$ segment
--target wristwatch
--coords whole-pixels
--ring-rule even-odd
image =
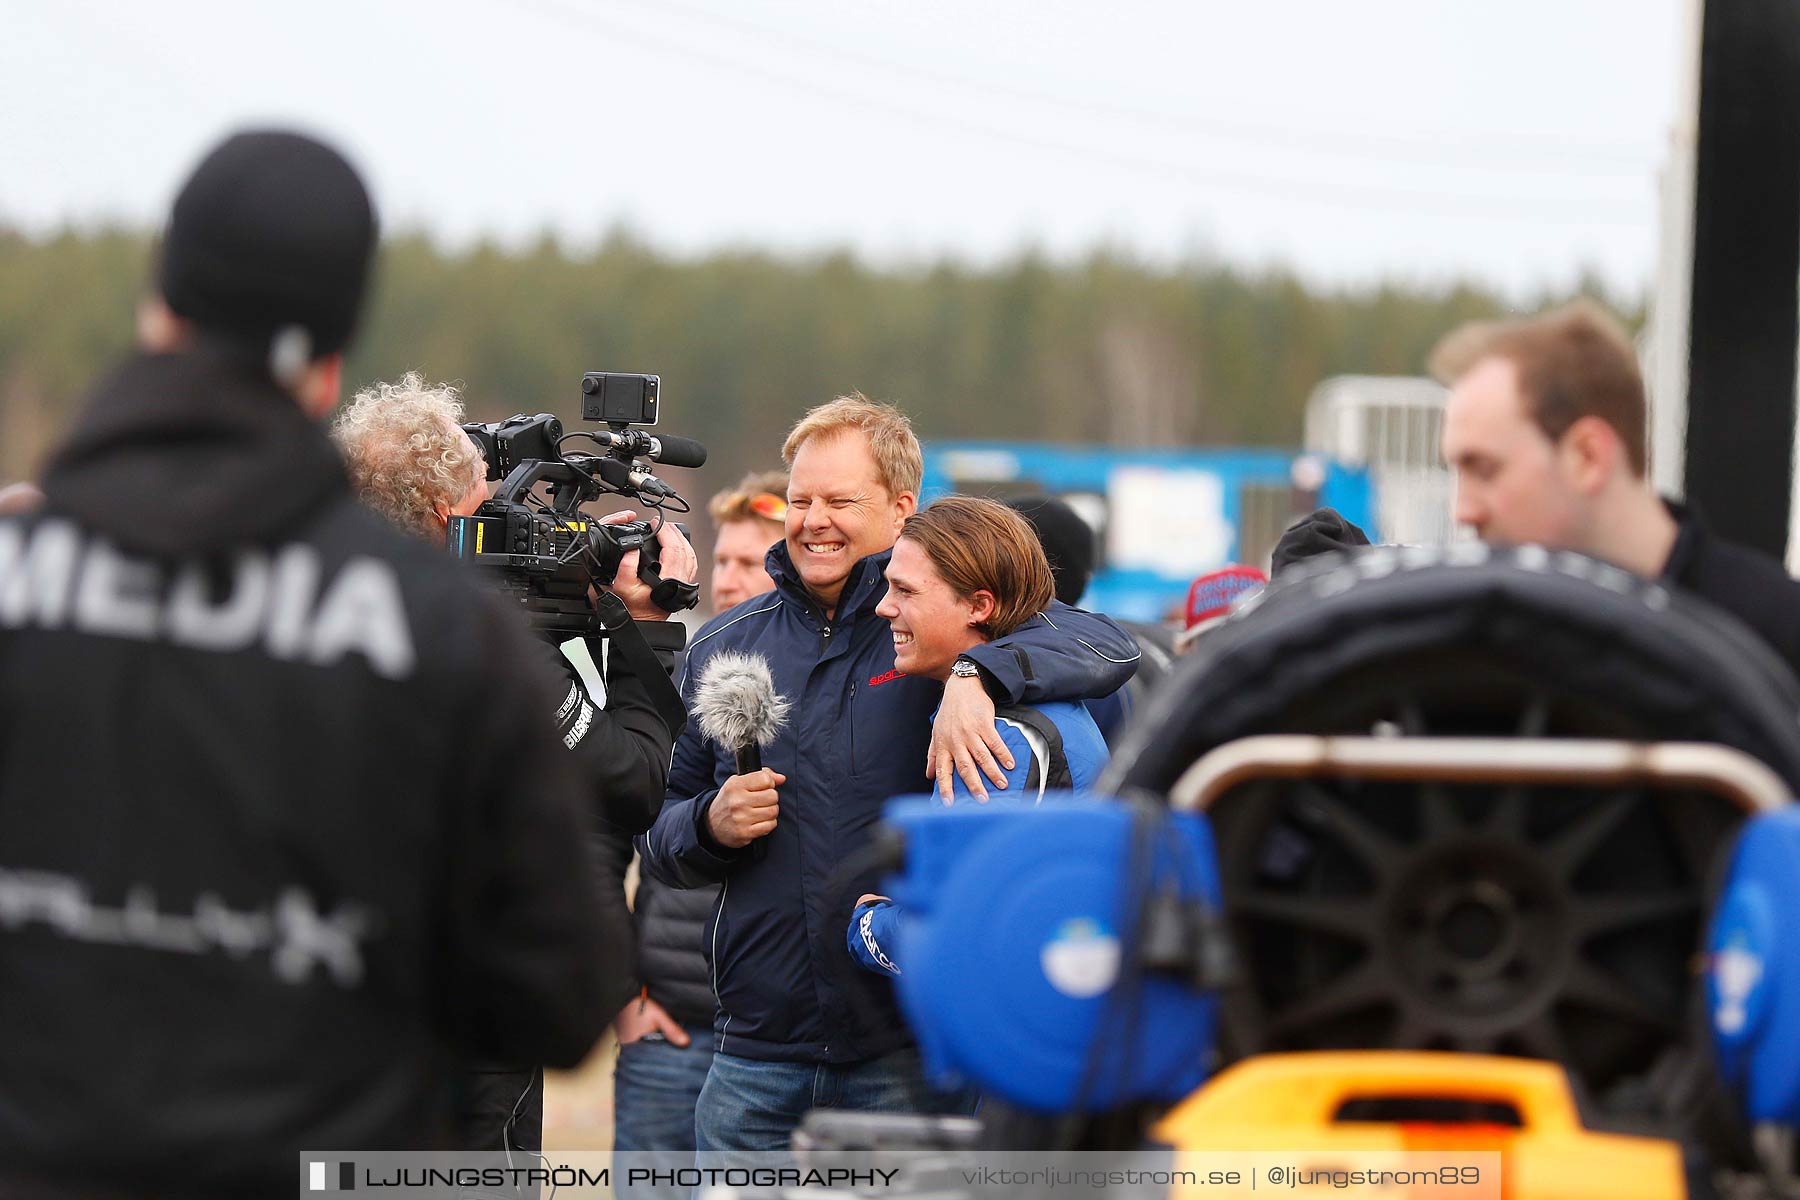
[[[959,657],[954,661],[950,670],[953,676],[965,678],[979,677],[980,669],[974,661],[965,657]]]

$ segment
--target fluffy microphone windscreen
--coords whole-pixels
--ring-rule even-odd
[[[785,723],[792,702],[778,694],[767,661],[759,655],[724,650],[713,656],[702,670],[695,689],[692,712],[704,737],[733,750],[751,745],[762,747],[771,744]]]

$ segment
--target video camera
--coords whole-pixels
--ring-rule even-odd
[[[666,513],[692,511],[685,500],[640,460],[690,468],[705,464],[707,449],[695,439],[653,435],[632,426],[657,423],[660,381],[657,375],[587,372],[582,379],[582,420],[606,423],[608,430],[566,432],[554,414],[516,415],[500,422],[462,426],[486,458],[489,480],[502,480],[495,492],[472,516],[451,516],[447,529],[448,547],[461,558],[498,570],[501,588],[524,606],[535,628],[549,637],[602,633],[587,590],[612,581],[625,554],[640,551],[638,577],[651,588],[652,601],[671,614],[696,605],[697,586],[661,577],[657,534]],[[627,496],[655,514],[655,519],[604,525],[580,512],[579,506],[608,493]],[[578,437],[600,446],[602,454],[563,453],[563,444]],[[534,490],[544,483],[548,502]]]

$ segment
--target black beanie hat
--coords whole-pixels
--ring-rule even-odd
[[[1055,597],[1068,605],[1075,605],[1086,590],[1095,567],[1096,551],[1096,535],[1094,529],[1067,502],[1042,494],[1010,498],[1006,502],[1033,526],[1044,549],[1055,581]]]
[[[296,326],[307,333],[306,360],[341,351],[350,341],[362,305],[376,237],[375,219],[369,195],[357,173],[339,153],[315,140],[292,132],[255,131],[235,134],[211,152],[192,173],[175,199],[162,250],[158,289],[171,310],[208,332],[264,351],[276,333]]]
[[[1271,576],[1278,580],[1284,578],[1296,567],[1322,554],[1352,551],[1357,548],[1370,545],[1370,540],[1361,528],[1350,522],[1334,509],[1323,507],[1292,523],[1280,537],[1271,554]]]

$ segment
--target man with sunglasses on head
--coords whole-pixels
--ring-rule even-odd
[[[708,505],[716,528],[711,587],[714,614],[721,613],[748,599],[772,590],[776,585],[766,568],[767,551],[785,537],[787,473],[781,470],[748,474],[737,486],[717,494]]]

